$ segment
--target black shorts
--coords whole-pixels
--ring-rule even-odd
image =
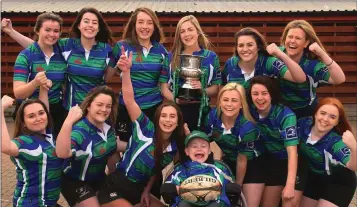
[[[118,112],[116,120],[116,129],[117,135],[119,135],[120,140],[127,142],[128,142],[132,134],[132,122],[125,105],[118,104]],[[152,122],[157,108],[162,104],[160,103],[146,109],[141,110],[144,113]]]
[[[105,187],[104,186],[100,184],[104,182],[98,181],[92,182],[88,182],[77,180],[75,180],[65,175],[63,175],[61,179],[61,192],[65,199],[70,206],[74,206],[79,203],[87,199],[92,197],[97,196],[97,192],[103,187]]]
[[[288,172],[288,159],[279,159],[268,153],[264,154],[260,156],[265,156],[264,168],[265,176],[265,185],[268,186],[285,186]],[[305,159],[299,159],[302,161],[298,162],[298,168],[297,170],[295,186],[295,190],[302,191],[306,182],[306,178],[307,174],[306,171],[307,167],[307,163]]]
[[[243,184],[261,183],[265,183],[265,179],[264,162],[265,160],[263,156],[260,156],[248,161],[247,164],[247,168],[243,182]]]
[[[316,200],[323,199],[328,201],[338,206],[347,207],[350,203],[353,198],[356,187],[356,176],[355,172],[349,170],[349,169],[341,167],[332,173],[330,176],[326,175],[320,175],[310,171],[308,173],[308,177],[306,186],[304,190],[304,194],[303,195],[311,199]]]
[[[200,103],[192,103],[190,104],[182,104],[178,105],[182,112],[184,120],[184,123],[187,123],[188,127],[189,127],[190,131],[197,130],[202,130],[205,119],[205,118],[208,114],[210,110],[209,106],[202,110],[201,123],[200,128],[198,128],[199,111],[200,107]]]
[[[133,205],[140,203],[141,197],[141,195],[144,190],[146,186],[146,183],[135,183],[126,178],[126,177],[123,172],[118,171],[118,170],[106,177],[105,185],[106,187],[102,189],[99,193],[98,197],[100,204],[105,204],[118,199],[123,198],[130,202]]]

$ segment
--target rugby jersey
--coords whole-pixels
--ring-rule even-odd
[[[63,38],[57,41],[63,56],[68,64],[66,87],[64,101],[64,107],[68,110],[73,106],[82,102],[90,90],[97,86],[104,85],[104,77],[105,71],[108,65],[110,58],[112,54],[112,50],[109,44],[101,42],[97,42],[91,49],[89,52],[88,60],[85,54],[86,52],[81,43],[81,40],[78,38]]]
[[[299,141],[297,134],[296,127],[297,122],[295,114],[287,107],[278,103],[277,105],[271,105],[271,108],[267,117],[261,119],[255,107],[251,107],[251,113],[257,122],[257,126],[261,134],[260,134],[265,147],[272,155],[279,159],[287,159],[288,157],[286,147],[298,145]]]
[[[9,158],[16,165],[17,181],[14,193],[13,202],[13,206],[55,206],[60,195],[60,181],[61,179],[63,159],[57,157],[55,150],[55,143],[52,134],[47,134],[42,137],[31,135],[22,135],[11,140],[19,148],[19,152],[18,156]]]
[[[340,135],[333,129],[330,131],[314,144],[310,142],[311,131],[313,124],[313,117],[305,117],[298,120],[298,135],[301,141],[299,150],[304,156],[308,158],[309,162],[309,169],[314,172],[318,174],[322,174],[329,175],[333,173],[333,169],[337,167],[346,167],[347,162],[350,160],[350,149],[343,143],[341,135]]]
[[[247,80],[245,80],[244,73],[238,64],[239,60],[239,56],[234,56],[228,59],[225,64],[223,72],[223,80],[224,84],[234,82],[241,84],[245,89],[249,88],[251,78],[256,76],[263,75],[276,78],[283,78],[288,69],[284,62],[277,58],[276,57],[259,54],[255,66],[254,75]]]
[[[202,50],[193,52],[193,55],[201,56],[202,57],[200,69],[205,72],[206,78],[207,79],[206,86],[208,87],[212,85],[220,85],[223,83],[222,82],[219,59],[216,53],[210,50],[200,48]],[[171,67],[172,55],[171,51],[164,62],[163,70],[161,71],[160,80],[161,83],[168,83],[171,90],[172,90],[174,72]],[[179,86],[182,86],[184,83],[184,79],[181,77],[179,77]]]
[[[212,139],[212,141],[215,141],[222,151],[224,155],[224,157],[230,161],[236,161],[239,152],[244,155],[250,160],[261,155],[262,147],[255,146],[257,145],[259,133],[254,123],[247,120],[243,115],[241,111],[236,119],[234,126],[231,129],[227,130],[217,112],[217,108],[212,108],[207,117],[204,126],[204,130]]]
[[[14,69],[14,75],[13,80],[16,81],[29,82],[34,79],[38,72],[46,71],[47,78],[51,80],[53,84],[49,91],[49,103],[52,104],[59,103],[62,99],[62,93],[66,70],[67,70],[67,64],[65,60],[62,56],[60,51],[57,45],[54,45],[53,49],[53,53],[49,60],[49,64],[46,63],[46,57],[39,46],[38,42],[34,42],[25,49],[21,51],[17,58],[15,62]],[[28,98],[38,98],[39,93],[39,89],[35,89],[37,90]]]
[[[112,127],[106,123],[104,123],[103,132],[91,123],[89,121],[85,116],[73,126],[71,134],[71,146],[72,156],[65,165],[64,173],[68,176],[75,180],[88,181],[96,181],[105,178],[105,168],[107,163],[108,157],[116,151],[117,147],[116,137],[114,131]]]
[[[306,57],[304,53],[298,64],[300,65],[306,75],[306,81],[303,83],[295,83],[284,79],[280,79],[279,82],[282,98],[289,103],[289,107],[294,110],[294,109],[298,109],[308,107],[317,103],[316,90],[319,86],[327,85],[330,77],[330,74],[325,64],[318,60],[311,60]],[[284,52],[286,52],[285,46],[279,48]]]
[[[155,173],[155,163],[154,152],[155,148],[154,144],[155,140],[154,135],[154,125],[144,113],[141,113],[137,120],[134,121],[132,125],[133,129],[133,133],[129,141],[121,162],[117,163],[117,169],[124,173],[127,178],[133,182],[138,183],[146,183]],[[169,164],[174,158],[177,152],[177,145],[175,141],[172,141],[164,151],[161,163],[161,167],[163,168]]]
[[[163,45],[157,42],[153,41],[152,46],[149,50],[147,55],[145,55],[147,51],[145,47],[139,46],[143,49],[142,62],[139,61],[138,56],[137,50],[135,46],[127,43],[126,41],[120,41],[116,43],[113,49],[113,57],[110,62],[111,67],[115,67],[121,55],[121,47],[124,47],[126,56],[128,57],[131,51],[133,55],[132,66],[130,70],[130,74],[134,91],[134,96],[135,100],[141,109],[146,109],[158,104],[162,102],[163,98],[161,95],[160,89],[158,84],[160,73],[162,69],[162,65],[164,60],[167,55],[167,51]],[[122,93],[120,93],[119,98],[119,103],[124,105]]]
[[[192,176],[199,175],[207,175],[217,179],[219,183],[220,181],[222,193],[218,197],[216,200],[206,202],[201,200],[192,204],[200,206],[206,206],[213,202],[217,202],[220,207],[229,207],[230,203],[228,198],[226,194],[225,188],[226,184],[234,181],[234,177],[228,167],[221,162],[217,161],[213,161],[213,163],[201,163],[194,161],[188,160],[184,164],[180,164],[176,165],[174,169],[166,179],[165,183],[171,183],[177,186],[179,186],[188,178]],[[177,206],[182,199],[179,195],[175,198],[175,202],[172,206]]]

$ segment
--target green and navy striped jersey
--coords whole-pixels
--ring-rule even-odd
[[[116,137],[114,131],[112,127],[106,123],[103,124],[103,132],[87,120],[86,116],[81,119],[73,126],[71,134],[71,145],[72,157],[68,159],[65,165],[64,173],[68,176],[76,180],[87,181],[97,181],[105,177],[105,168],[107,163],[108,157],[116,151],[117,147]]]
[[[211,86],[212,85],[221,85],[222,83],[222,79],[221,75],[219,59],[216,53],[210,50],[205,49],[201,49],[200,51],[193,52],[193,55],[201,56],[202,57],[200,69],[206,72],[207,80],[207,84],[206,82],[207,87]],[[163,70],[161,71],[160,80],[161,83],[168,83],[171,90],[172,90],[173,78],[173,71],[171,67],[172,55],[171,51],[165,60]],[[179,84],[181,87],[184,83],[184,81],[182,77],[181,76],[179,80]]]
[[[293,110],[308,107],[315,104],[317,102],[316,91],[317,88],[324,85],[327,85],[330,77],[330,74],[325,64],[318,60],[309,60],[304,53],[299,62],[300,67],[301,67],[306,75],[306,81],[303,83],[294,83],[284,79],[280,79],[279,82],[282,98],[289,103],[289,107]],[[285,47],[280,47],[281,50],[285,52]]]
[[[63,56],[67,62],[68,66],[67,75],[66,87],[64,101],[64,107],[68,110],[73,106],[82,102],[90,90],[97,86],[104,85],[104,77],[105,71],[109,63],[110,58],[112,54],[112,49],[108,43],[98,42],[91,49],[87,58],[86,56],[86,51],[81,44],[81,40],[78,38],[63,38],[57,41]]]
[[[154,125],[144,113],[141,113],[137,120],[134,121],[132,125],[133,129],[133,133],[127,145],[127,147],[122,159],[117,165],[117,169],[123,172],[127,178],[133,182],[138,183],[146,183],[155,173],[155,163],[154,152],[155,148],[154,144],[155,140],[154,136],[155,132]],[[164,151],[161,163],[162,168],[166,167],[174,158],[177,152],[177,146],[176,141],[173,140]]]
[[[282,79],[287,71],[288,69],[284,62],[277,58],[276,57],[259,54],[255,66],[254,74],[249,80],[245,80],[244,74],[242,70],[238,64],[239,60],[239,56],[234,56],[228,59],[225,64],[223,72],[223,80],[224,84],[231,82],[236,82],[242,85],[245,89],[249,88],[250,79],[256,76],[263,75],[276,78]]]
[[[10,141],[16,144],[19,149],[19,153],[17,157],[11,157],[11,161],[15,164],[17,176],[17,184],[14,192],[13,203],[14,206],[37,206],[41,207],[48,206],[55,206],[60,195],[60,189],[63,159],[57,157],[55,150],[55,143],[52,134],[46,134],[44,137],[26,135],[19,136]]]
[[[59,103],[62,99],[62,93],[66,70],[67,70],[67,64],[65,60],[62,56],[60,51],[57,45],[54,45],[53,50],[53,54],[49,60],[49,64],[47,64],[45,55],[42,51],[40,47],[36,41],[25,49],[21,51],[17,58],[15,62],[14,69],[14,75],[13,80],[16,81],[29,82],[34,79],[38,72],[46,71],[47,78],[51,80],[53,84],[49,91],[49,104]],[[39,90],[38,88],[29,98],[38,98]]]
[[[290,146],[294,146],[298,145],[299,141],[297,134],[296,127],[297,122],[295,114],[287,107],[278,103],[277,105],[272,105],[268,116],[264,118],[260,118],[256,108],[251,107],[251,113],[257,122],[257,126],[261,134],[260,134],[265,147],[272,155],[279,159],[287,159],[288,157],[286,147]]]
[[[166,179],[165,183],[171,183],[177,186],[179,186],[188,178],[192,176],[203,175],[207,175],[217,179],[219,183],[220,181],[222,193],[216,200],[207,202],[199,198],[200,201],[192,204],[199,206],[206,206],[213,202],[217,202],[220,207],[229,207],[230,203],[228,198],[226,194],[225,188],[226,184],[234,181],[234,176],[226,165],[218,161],[213,161],[213,163],[201,163],[189,160],[184,163],[185,164],[180,164],[176,165],[174,169],[170,175]],[[182,199],[180,196],[177,196],[174,203],[171,207],[177,206]]]
[[[309,169],[314,172],[318,174],[322,174],[329,175],[333,173],[333,169],[337,167],[346,167],[347,162],[350,160],[350,149],[343,143],[341,135],[340,135],[333,129],[330,131],[319,140],[315,143],[311,142],[311,131],[313,124],[313,117],[305,117],[298,120],[298,135],[301,141],[299,150],[304,156],[308,158],[309,162]]]
[[[221,118],[218,115],[216,108],[212,108],[207,117],[204,126],[204,131],[213,139],[210,141],[215,141],[222,151],[223,151],[224,157],[230,161],[236,161],[239,152],[244,155],[250,160],[260,155],[262,151],[262,147],[258,147],[258,143],[259,133],[254,123],[247,120],[243,115],[241,111],[236,120],[234,125],[231,129],[227,130],[222,122]]]
[[[135,46],[127,43],[126,41],[120,41],[116,43],[113,49],[113,57],[110,62],[111,67],[115,67],[121,55],[121,47],[124,47],[126,56],[129,56],[130,52],[133,52],[132,66],[130,70],[130,74],[134,91],[134,96],[135,100],[138,104],[141,109],[146,109],[158,104],[162,102],[163,98],[160,91],[159,84],[158,85],[160,73],[162,69],[164,59],[167,55],[167,51],[163,45],[157,42],[152,41],[152,46],[146,55],[147,50],[142,46],[143,53],[142,58],[142,62],[139,61],[138,56],[137,50]],[[123,97],[120,92],[119,101],[120,104],[124,105]]]

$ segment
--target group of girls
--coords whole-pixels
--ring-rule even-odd
[[[113,41],[111,31],[100,13],[94,8],[83,8],[79,13],[69,32],[69,38],[60,38],[62,19],[54,13],[45,13],[38,16],[34,31],[38,37],[35,42],[14,30],[9,19],[2,19],[2,30],[26,48],[19,54],[14,67],[14,96],[22,101],[17,110],[14,138],[10,139],[2,113],[2,152],[9,155],[16,166],[18,180],[13,199],[14,206],[55,206],[61,192],[71,206],[161,206],[159,189],[163,180],[162,171],[170,162],[185,160],[185,135],[195,129],[199,112],[199,102],[175,100],[172,91],[174,70],[180,67],[180,54],[197,55],[202,57],[201,69],[205,71],[204,87],[199,80],[190,83],[196,89],[204,88],[209,98],[218,96],[216,107],[211,109],[203,121],[202,130],[209,134],[211,141],[215,141],[223,152],[222,160],[233,170],[236,183],[242,185],[248,206],[278,206],[281,199],[283,206],[347,206],[351,200],[356,186],[357,144],[347,120],[341,103],[335,98],[326,98],[317,103],[316,88],[324,84],[340,84],[346,79],[340,66],[329,57],[310,24],[303,20],[292,21],[286,26],[281,39],[281,48],[272,43],[268,46],[262,35],[253,28],[244,28],[236,33],[233,58],[228,59],[221,73],[218,56],[209,48],[210,42],[193,15],[185,16],[178,22],[171,53],[163,47],[164,34],[156,14],[148,8],[139,8],[134,11],[124,29],[122,39],[111,48]],[[119,98],[104,83],[120,72],[122,87]],[[15,100],[5,95],[2,100],[2,109],[9,107]]]

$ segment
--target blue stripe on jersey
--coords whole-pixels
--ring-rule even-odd
[[[257,110],[254,106],[250,108],[252,116],[257,120],[257,126],[261,134],[261,137],[268,152],[272,154],[279,159],[287,159],[288,157],[286,147],[298,145],[299,141],[296,130],[296,117],[294,113],[287,107],[278,103],[277,105],[272,105],[268,116],[264,118],[260,118]]]
[[[90,123],[86,117],[84,117],[80,120],[73,126],[71,134],[71,143],[72,157],[66,162],[65,167],[64,173],[68,176],[76,180],[87,181],[97,181],[105,178],[105,168],[107,163],[108,157],[112,155],[116,150],[117,146],[116,141],[116,137],[113,128],[109,125],[105,123],[103,127],[104,133],[91,123]]]
[[[148,181],[155,173],[154,169],[155,167],[154,152],[155,147],[153,141],[154,143],[154,126],[147,116],[141,113],[137,120],[133,122],[133,133],[129,141],[125,152],[123,158],[121,162],[117,164],[117,169],[124,172],[127,178],[133,182],[138,183],[144,183]],[[166,163],[162,163],[163,167],[164,167],[172,161],[175,156],[177,151],[177,147],[176,142],[171,142],[169,146],[164,154]]]
[[[333,129],[330,131],[314,144],[307,142],[311,134],[311,130],[313,125],[313,117],[305,117],[298,120],[298,135],[301,141],[300,146],[300,151],[304,156],[308,158],[309,162],[309,168],[314,172],[320,174],[325,174],[329,175],[333,172],[333,168],[340,167],[346,167],[347,162],[350,160],[350,149],[343,143],[341,135],[340,135]]]
[[[255,65],[254,76],[265,75],[271,77],[279,78],[283,78],[285,74],[288,69],[286,65],[279,59],[275,57],[259,54],[258,58]],[[239,60],[239,57],[233,56],[226,61],[223,72],[223,80],[224,84],[231,82],[236,82],[242,85],[246,90],[249,86],[250,79],[246,81],[243,74],[241,69],[238,64]]]
[[[17,175],[17,182],[14,194],[13,204],[17,206],[55,206],[60,195],[60,181],[62,170],[63,159],[58,158],[55,152],[55,146],[52,134],[47,134],[44,139],[36,136],[23,135],[13,139],[12,141],[19,147],[19,155],[16,157],[11,157],[11,161],[15,164]]]
[[[239,152],[245,155],[250,159],[257,157],[261,154],[264,149],[260,140],[258,141],[259,133],[254,123],[249,121],[240,113],[236,119],[234,126],[231,129],[227,130],[224,125],[221,119],[218,115],[217,108],[212,108],[210,112],[204,125],[204,130],[217,144],[223,152],[226,159],[232,161],[236,161]]]
[[[65,107],[68,111],[70,107],[71,107],[81,103],[84,99],[87,94],[91,89],[104,84],[104,77],[105,71],[109,63],[112,53],[112,49],[109,44],[100,42],[93,46],[89,53],[88,59],[86,59],[85,54],[85,50],[81,44],[81,40],[77,38],[61,38],[58,44],[60,47],[63,56],[68,64],[68,75],[66,85],[66,91],[64,101]]]
[[[30,82],[34,79],[38,72],[46,71],[47,78],[51,80],[53,84],[49,92],[49,104],[59,103],[62,99],[62,94],[63,86],[65,78],[65,73],[67,69],[67,64],[62,56],[57,44],[53,48],[53,54],[50,58],[49,64],[46,63],[45,55],[38,44],[38,42],[34,42],[25,49],[21,51],[17,58],[15,62],[14,69],[14,81]],[[28,98],[37,98],[39,93],[39,89],[38,89]]]
[[[167,51],[163,45],[157,42],[152,42],[152,47],[151,47],[147,56],[142,55],[142,62],[139,61],[137,52],[137,48],[133,45],[129,44],[125,41],[120,41],[116,43],[113,49],[113,57],[110,61],[110,65],[113,67],[115,66],[121,55],[121,47],[123,46],[125,50],[127,57],[131,51],[133,54],[133,60],[131,69],[130,74],[134,91],[134,97],[141,109],[146,109],[158,104],[158,103],[162,102],[163,98],[160,91],[158,83],[160,74],[164,60],[167,55]],[[120,104],[124,105],[122,94],[120,92],[119,101]]]

